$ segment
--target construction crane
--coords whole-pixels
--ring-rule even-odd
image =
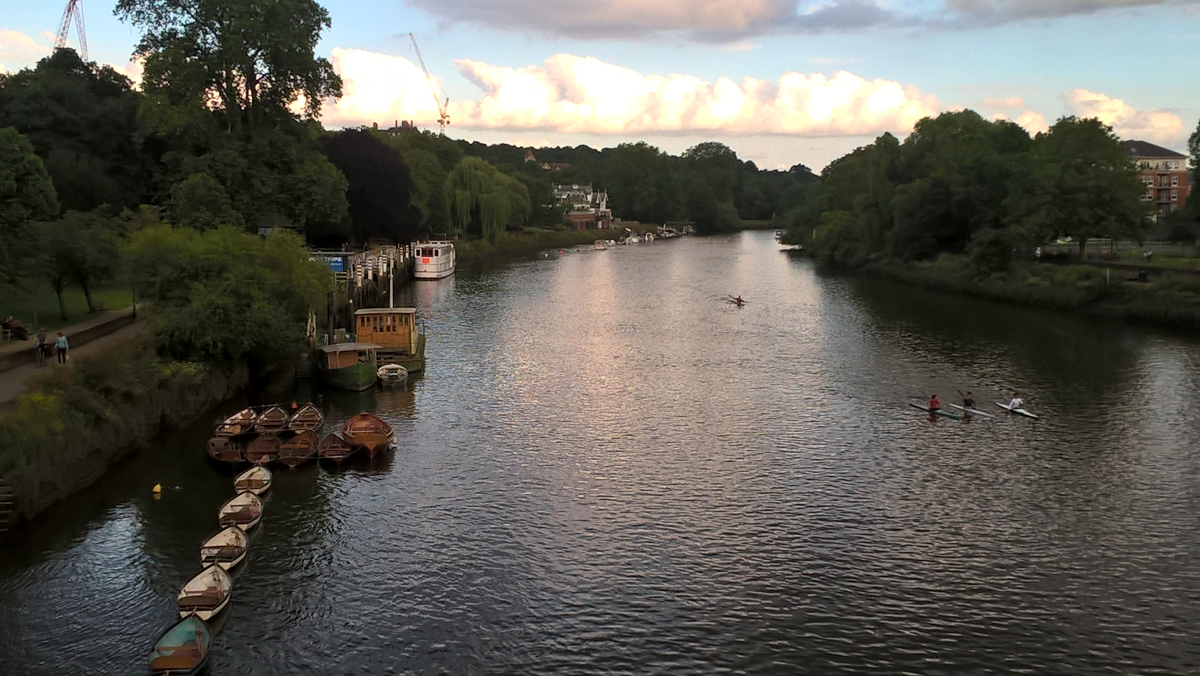
[[[449,102],[448,95],[443,103],[441,97],[438,92],[436,83],[430,74],[421,55],[414,33],[409,33],[412,45],[421,67],[426,77],[432,95],[439,113],[439,123],[440,133],[444,135],[445,126],[451,123],[447,110]]]
[[[75,23],[79,42],[79,55],[84,62],[89,61],[84,20],[82,8],[82,0],[69,0],[63,14],[59,29],[54,46],[55,51],[62,49],[66,46],[69,31],[73,18]]]

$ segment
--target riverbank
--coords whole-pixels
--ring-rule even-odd
[[[1200,328],[1200,278],[1187,274],[1164,273],[1143,280],[1131,271],[1084,265],[1041,263],[1015,263],[1006,271],[981,274],[974,270],[966,256],[941,255],[937,261],[918,263],[874,262],[857,269],[865,273],[943,291],[1021,304],[1109,316],[1151,323]]]
[[[455,243],[457,261],[459,265],[480,265],[492,261],[503,261],[532,256],[542,251],[580,247],[585,245],[590,246],[598,239],[615,239],[624,235],[624,230],[613,229],[572,230],[564,231],[538,230],[527,230],[519,235],[507,234],[496,246],[484,240],[460,241]],[[641,232],[658,230],[656,225],[643,225],[634,229]]]
[[[183,424],[236,393],[248,383],[250,374],[244,364],[223,369],[196,363],[163,360],[155,354],[153,337],[146,331],[109,347],[100,354],[76,361],[71,367],[51,369],[30,383],[29,391],[17,400],[16,409],[0,418],[0,474],[14,493],[13,517],[18,521],[31,519],[44,509],[97,480],[110,465],[165,429]]]

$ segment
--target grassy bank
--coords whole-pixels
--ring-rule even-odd
[[[69,318],[62,320],[56,295],[49,287],[42,289],[0,297],[0,318],[12,315],[35,335],[40,327],[51,333],[66,326],[86,320],[89,316],[86,300],[82,291],[74,286],[63,292]],[[115,286],[103,286],[93,290],[93,301],[104,304],[111,310],[124,309],[132,304],[133,298],[129,289]]]
[[[1068,310],[1086,311],[1150,322],[1200,328],[1200,278],[1190,275],[1175,275],[1167,273],[1144,282],[1129,280],[1125,271],[1111,270],[1093,266],[1026,263],[1014,264],[1008,271],[980,274],[972,269],[966,257],[943,254],[937,261],[921,263],[877,262],[866,265],[863,270],[872,274],[940,290],[1022,304]]]
[[[15,492],[17,518],[27,519],[97,479],[108,466],[138,443],[144,443],[166,426],[184,423],[232,395],[247,383],[249,376],[245,366],[222,371],[195,363],[164,361],[155,355],[152,337],[145,336],[114,347],[102,357],[85,360],[68,369],[52,369],[19,399],[17,409],[0,419],[0,473]]]

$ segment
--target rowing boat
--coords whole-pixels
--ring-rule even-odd
[[[263,505],[260,499],[253,492],[246,491],[238,494],[225,503],[219,510],[219,524],[223,527],[236,526],[247,532],[261,521]]]
[[[976,408],[972,407],[967,408],[956,404],[948,404],[953,408],[963,411],[963,415],[977,415],[989,418],[995,418],[995,416],[981,411]]]
[[[232,587],[232,580],[227,572],[218,565],[210,565],[186,584],[177,596],[180,617],[184,619],[188,615],[194,613],[202,620],[208,621],[221,612],[229,603]]]
[[[256,495],[261,496],[270,489],[273,477],[270,471],[266,468],[262,466],[254,466],[238,475],[234,481],[234,488],[237,493],[248,491]]]
[[[164,676],[169,675],[181,676],[201,673],[207,665],[212,635],[206,624],[196,614],[190,614],[167,630],[157,641],[149,656],[149,669],[151,674]]]
[[[1038,415],[1032,413],[1022,408],[1012,409],[1009,404],[999,402],[995,402],[997,406],[1013,413],[1019,414],[1034,419],[1040,419]]]
[[[241,529],[235,526],[229,526],[211,537],[202,544],[200,552],[202,565],[207,566],[214,563],[227,571],[237,566],[244,559],[249,543],[246,533]]]
[[[938,415],[957,420],[961,419],[960,415],[939,409],[931,410],[928,406],[914,403],[910,403],[909,405],[932,415]]]

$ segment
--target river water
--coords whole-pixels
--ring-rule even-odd
[[[587,673],[1184,674],[1200,670],[1200,404],[1200,344],[1189,336],[936,294],[877,280],[828,276],[779,250],[768,232],[726,238],[686,239],[598,251],[589,248],[405,288],[427,325],[429,366],[408,390],[348,394],[301,386],[262,397],[312,397],[323,404],[331,428],[361,409],[375,410],[395,426],[400,447],[391,458],[346,467],[281,469],[213,649],[213,674],[572,674]],[[215,529],[217,507],[231,495],[231,472],[208,462],[203,450],[211,423],[243,402],[231,403],[113,468],[101,483],[56,507],[0,546],[0,672],[7,674],[140,674],[150,643],[172,620],[176,592],[198,569],[198,544]],[[931,420],[906,403],[937,392],[945,402],[967,388],[988,408],[1016,387],[1042,419]],[[741,309],[720,300],[731,292],[751,301]],[[159,500],[149,490],[156,481],[169,488]]]

